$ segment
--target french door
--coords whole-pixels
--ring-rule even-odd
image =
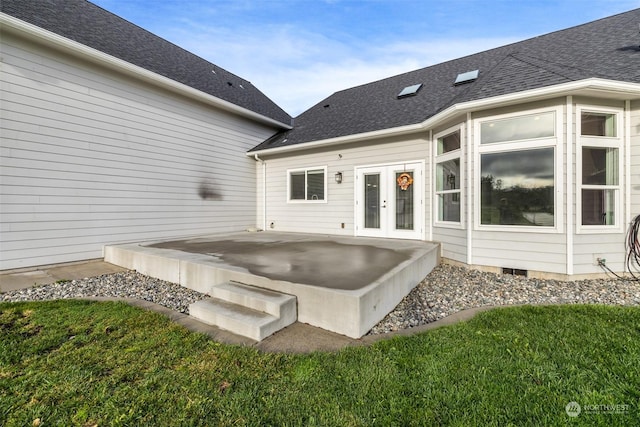
[[[417,239],[423,239],[423,163],[419,162],[356,168],[356,235],[360,236]]]

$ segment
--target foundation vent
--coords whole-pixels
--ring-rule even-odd
[[[519,276],[528,277],[528,270],[509,268],[502,268],[502,274],[507,274]]]

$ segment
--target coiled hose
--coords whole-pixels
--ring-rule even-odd
[[[633,219],[628,231],[626,245],[627,252],[626,263],[627,270],[634,280],[640,281],[640,258],[640,214]]]
[[[600,264],[602,268],[613,275],[618,279],[634,281],[640,281],[640,215],[637,215],[632,221],[629,228],[625,242],[626,256],[625,265],[630,277],[624,277],[619,275],[612,270],[604,263]]]

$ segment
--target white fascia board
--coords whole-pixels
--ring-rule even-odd
[[[262,123],[280,128],[291,129],[291,125],[273,119],[178,82],[90,47],[11,16],[0,12],[0,28],[4,31],[16,33],[31,40],[48,45],[54,46],[58,49],[77,57],[90,61],[164,88],[188,97]]]
[[[348,143],[381,138],[389,136],[395,136],[415,133],[424,130],[423,124],[414,124],[405,126],[379,130],[363,133],[350,135],[328,139],[309,142],[288,146],[279,147],[247,152],[246,154],[249,156],[268,154],[275,154],[283,152],[287,152],[311,149],[319,146],[323,147]]]
[[[610,95],[614,93],[619,94],[621,99],[640,98],[640,84],[595,78],[583,80],[514,93],[456,104],[420,123],[411,125],[357,134],[281,147],[249,152],[248,155],[267,155],[349,143],[391,136],[397,136],[429,130],[450,119],[457,115],[484,109],[534,101],[572,94],[583,91],[599,92]]]

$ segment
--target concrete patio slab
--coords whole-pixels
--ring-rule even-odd
[[[137,243],[105,247],[105,261],[209,294],[214,286],[229,280],[296,296],[298,303],[298,321],[354,338],[362,337],[406,296],[439,262],[439,245],[421,241],[327,236],[308,234],[265,232],[253,233],[245,232],[203,237],[169,242]]]

